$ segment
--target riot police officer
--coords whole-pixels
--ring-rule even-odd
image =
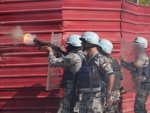
[[[135,101],[134,105],[134,109],[135,113],[147,113],[146,109],[146,105],[145,104],[147,99],[149,95],[150,89],[150,73],[146,73],[145,71],[145,67],[146,69],[148,65],[149,67],[149,58],[146,52],[146,49],[148,46],[148,42],[145,38],[141,37],[137,37],[134,41],[134,43],[138,43],[141,47],[145,48],[145,51],[143,52],[142,52],[136,56],[136,61],[134,63],[135,67],[140,70],[141,68],[142,70],[142,77],[140,81],[141,81],[139,85],[139,89],[136,93]],[[137,76],[137,73],[133,73],[133,74]],[[146,70],[146,71],[150,71],[148,70],[150,69]]]
[[[110,53],[111,55],[113,49],[113,45],[109,40],[105,39],[101,39],[99,42],[99,46],[98,49],[101,54],[105,56],[109,59],[109,62],[111,62],[111,65],[113,69],[115,76],[114,84],[113,87],[112,92],[110,96],[112,99],[113,100],[112,105],[105,105],[106,102],[104,101],[103,107],[104,111],[104,113],[113,113],[117,112],[118,109],[117,109],[119,101],[120,101],[120,87],[121,87],[120,83],[121,79],[122,81],[123,75],[120,64],[117,60],[110,56]],[[107,88],[107,79],[110,79],[108,78],[103,78],[104,82],[106,85]],[[104,99],[105,100],[105,96]]]
[[[73,112],[73,108],[72,103],[73,105],[72,98],[72,91],[74,87],[74,81],[76,74],[80,68],[82,63],[82,60],[84,57],[82,50],[82,47],[81,42],[82,42],[79,38],[82,36],[78,35],[70,35],[67,40],[66,42],[66,46],[68,54],[68,55],[58,58],[55,57],[51,48],[50,47],[46,47],[47,51],[49,52],[49,56],[48,59],[51,66],[58,67],[62,67],[64,68],[64,72],[62,82],[62,86],[64,89],[64,94],[60,102],[60,105],[57,113],[71,113]]]
[[[98,52],[97,48],[99,40],[99,36],[96,33],[92,32],[84,32],[81,37],[80,39],[83,41],[83,51],[84,49],[87,53],[86,59],[83,62],[82,66],[79,71],[78,74],[78,84],[79,92],[82,93],[82,99],[80,105],[79,113],[102,113],[102,109],[101,94],[102,85],[101,80],[101,72],[102,70],[105,74],[105,76],[109,76],[111,79],[108,84],[109,84],[106,92],[107,92],[108,99],[107,100],[107,104],[112,104],[112,101],[109,95],[111,94],[112,87],[113,85],[114,75],[113,70],[111,67],[110,63],[107,62],[107,58],[103,56]]]

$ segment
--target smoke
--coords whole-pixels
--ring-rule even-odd
[[[13,37],[13,43],[14,45],[18,45],[23,39],[24,33],[21,27],[22,26],[19,26],[15,27],[13,30],[12,28],[11,35],[12,39]]]
[[[36,44],[33,42],[34,41],[32,40],[36,38],[36,35],[27,33],[28,34],[25,34],[21,27],[22,26],[16,26],[13,30],[12,28],[11,35],[12,39],[13,37],[13,44],[16,45],[17,45],[21,42],[25,43],[27,45],[31,45],[31,46]]]

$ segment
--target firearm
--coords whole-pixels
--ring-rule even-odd
[[[47,46],[51,47],[54,51],[59,52],[65,56],[66,54],[67,56],[67,52],[66,52],[60,49],[62,48],[59,47],[54,45],[54,44],[42,42],[43,41],[37,40],[36,38],[32,40],[36,43],[39,44],[39,50],[43,49],[42,48],[42,46]]]

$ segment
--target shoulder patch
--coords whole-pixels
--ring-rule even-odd
[[[102,66],[101,67],[104,69],[108,66],[106,65],[108,64],[104,63],[100,65]]]

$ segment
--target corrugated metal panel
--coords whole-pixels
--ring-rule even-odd
[[[129,40],[133,40],[138,36],[142,36],[146,38],[147,38],[148,41],[150,41],[150,11],[150,7],[147,7],[134,4],[126,2],[123,2],[123,10],[121,15],[122,21],[121,25],[122,33],[122,37],[127,39]],[[128,93],[124,95],[123,104],[123,113],[134,113],[134,104],[135,94],[133,93]],[[147,109],[149,113],[150,111],[150,97],[147,101]],[[150,54],[150,47],[149,45],[147,52],[148,51],[149,56]]]
[[[45,52],[39,52],[36,47],[30,47],[26,46],[21,43],[17,46],[13,46],[13,40],[7,35],[13,27],[20,24],[25,32],[36,33],[38,38],[44,41],[49,42],[50,38],[50,31],[59,32],[63,32],[64,38],[70,34],[75,32],[80,34],[84,31],[90,30],[95,31],[102,37],[110,39],[115,43],[115,49],[114,56],[118,57],[119,55],[115,53],[116,52],[118,53],[120,37],[120,15],[121,1],[113,1],[114,5],[109,1],[92,1],[92,0],[88,3],[83,3],[75,1],[63,1],[62,6],[60,1],[56,1],[45,0],[41,2],[40,0],[31,0],[30,2],[27,0],[8,0],[2,2],[1,7],[0,14],[2,15],[0,19],[0,40],[2,41],[1,46],[7,46],[7,48],[1,48],[2,55],[4,59],[2,60],[0,65],[1,67],[0,76],[1,74],[0,87],[1,85],[0,92],[0,109],[1,111],[7,113],[25,113],[29,112],[44,113],[48,112],[55,113],[58,106],[59,100],[58,96],[60,96],[61,92],[57,90],[49,93],[45,91],[45,87],[47,71],[47,60]],[[56,102],[53,105],[52,102]],[[31,105],[31,101],[33,102]],[[63,12],[60,11],[63,10]]]
[[[137,36],[143,36],[147,38],[149,41],[150,37],[149,33],[150,27],[150,12],[149,10],[150,8],[145,6],[145,7],[138,5],[133,4],[126,2],[124,2],[123,5],[123,11],[121,16],[122,18],[122,36],[128,38],[128,39],[132,39]]]
[[[51,36],[51,31],[61,33],[62,24],[62,20],[61,1],[57,0],[16,0],[1,0],[0,3],[0,53],[1,57],[0,62],[0,112],[3,113],[55,113],[57,110],[60,98],[62,92],[58,90],[55,90],[48,92],[45,90],[47,71],[48,67],[47,56],[44,51],[38,51],[38,46],[29,47],[25,45],[21,42],[16,46],[14,46],[13,40],[8,34],[14,28],[18,25],[22,26],[23,30],[27,33],[37,33],[37,38],[49,43]],[[62,73],[60,69],[60,76]]]
[[[13,39],[7,34],[17,25],[21,25],[23,29],[26,33],[37,33],[37,38],[46,42],[50,41],[52,31],[60,33],[63,33],[63,37],[65,42],[67,36],[73,33],[81,34],[85,31],[94,31],[99,34],[100,38],[105,38],[110,40],[114,43],[114,47],[113,56],[119,59],[119,55],[121,32],[122,36],[127,38],[130,40],[134,38],[138,35],[144,36],[149,40],[149,28],[150,22],[149,16],[150,12],[149,7],[144,7],[124,2],[122,7],[122,2],[119,0],[87,0],[88,2],[83,1],[85,0],[63,0],[63,2],[59,0],[4,0],[0,0],[0,56],[1,54],[0,63],[0,112],[5,113],[56,113],[58,106],[60,98],[62,94],[61,90],[54,90],[49,92],[45,91],[46,78],[47,74],[47,54],[43,51],[38,51],[36,46],[32,47],[26,46],[21,42],[15,47],[13,43]],[[133,109],[134,95],[136,94],[128,93],[123,96],[124,97],[122,106],[123,108],[123,113],[133,113]],[[148,107],[150,99],[147,103]],[[62,74],[61,69],[59,74]],[[121,7],[124,9],[122,11]]]
[[[115,47],[114,52],[117,53],[119,52],[119,48],[120,44],[119,45],[120,37],[120,17],[121,5],[121,1],[113,1],[113,5],[111,1],[102,1],[90,0],[87,2],[83,2],[64,0],[62,9],[63,9],[63,32],[66,37],[69,35],[73,33],[82,34],[82,32],[87,31],[93,31],[99,34],[100,38],[105,38],[109,39],[114,42]],[[112,54],[117,58],[118,58],[119,54]]]

